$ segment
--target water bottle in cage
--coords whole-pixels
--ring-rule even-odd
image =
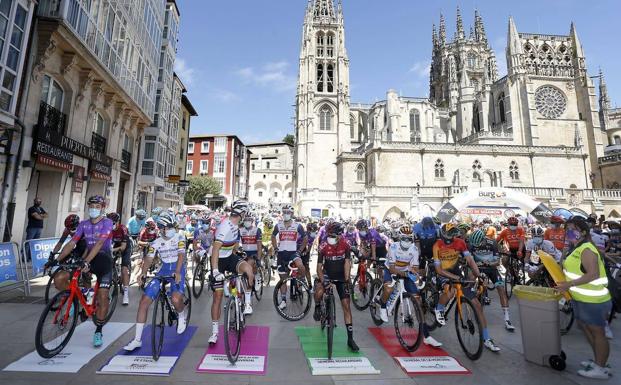
[[[229,285],[229,281],[224,281],[223,283],[224,295],[225,297],[229,297],[230,295]]]
[[[400,290],[400,283],[401,282],[397,281],[393,283],[393,290],[388,300],[387,305],[387,312],[390,313],[392,312],[396,299],[397,296]]]

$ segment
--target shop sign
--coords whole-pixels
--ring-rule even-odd
[[[180,176],[178,175],[169,175],[167,179],[167,182],[173,184],[178,184],[180,180]]]
[[[73,171],[72,186],[71,191],[81,193],[83,188],[83,183],[85,171],[84,167],[83,167],[75,165],[73,167]]]
[[[187,180],[180,180],[178,183],[179,186],[182,187],[188,187],[190,186],[190,182]]]
[[[70,163],[66,163],[62,161],[60,161],[54,158],[48,157],[44,155],[38,155],[37,158],[37,163],[38,163],[65,170],[69,171],[72,169],[72,165]]]
[[[92,148],[75,140],[65,136],[57,132],[50,131],[38,130],[37,137],[40,140],[82,157],[110,166],[112,165],[112,159],[103,153],[99,152]]]
[[[73,154],[66,150],[50,144],[40,141],[36,141],[33,152],[34,153],[40,156],[44,156],[48,158],[52,158],[70,165],[73,163]]]

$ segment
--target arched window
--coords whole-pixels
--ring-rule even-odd
[[[319,112],[320,124],[320,130],[323,131],[330,131],[331,129],[332,117],[332,112],[331,108],[327,105],[323,105],[320,110]]]
[[[498,106],[500,121],[501,123],[505,123],[506,122],[505,109],[504,99],[505,97],[504,93],[502,93],[499,95],[498,102]]]
[[[324,69],[323,64],[318,64],[317,67],[317,91],[319,92],[323,92],[324,88]]]
[[[356,124],[356,120],[354,116],[352,114],[350,117],[350,137],[351,139],[355,139]]]
[[[270,169],[270,163],[268,160],[266,163],[266,169]]]
[[[332,64],[328,64],[327,67],[327,92],[332,93],[334,90],[334,67]]]
[[[56,109],[58,112],[62,112],[64,97],[64,92],[60,84],[48,75],[44,75],[42,82],[42,88],[41,101]]]
[[[318,57],[322,57],[324,56],[324,52],[325,36],[323,32],[318,32],[317,34],[317,38],[316,42],[317,46],[317,55]]]
[[[519,168],[516,162],[514,161],[513,160],[510,164],[509,171],[510,177],[512,181],[516,181],[519,180]]]
[[[473,108],[473,114],[472,119],[473,131],[475,132],[479,132],[481,129],[479,115],[479,109],[477,105],[476,104]]]
[[[472,178],[473,182],[477,183],[481,183],[481,177],[479,173],[475,171],[473,174]]]
[[[109,126],[108,122],[99,112],[95,112],[93,117],[92,136],[91,145],[97,152],[106,153],[106,148]]]
[[[613,140],[615,145],[621,145],[621,136],[615,135],[617,136],[614,136]]]
[[[359,163],[356,168],[356,178],[357,182],[364,182],[365,178],[365,171],[364,167],[362,163]]]
[[[477,57],[475,53],[474,52],[470,52],[467,56],[467,64],[468,68],[475,68],[477,64]]]
[[[435,168],[435,178],[444,178],[444,165],[440,158],[436,160],[434,168]]]
[[[420,114],[419,110],[415,109],[414,109],[410,111],[410,141],[413,143],[420,141]]]
[[[332,33],[328,33],[326,37],[326,55],[329,59],[330,58],[334,56],[334,34]]]

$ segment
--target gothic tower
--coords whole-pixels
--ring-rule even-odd
[[[309,0],[304,20],[296,100],[296,139],[294,167],[294,201],[299,201],[299,194],[304,190],[318,189],[337,191],[337,169],[335,165],[338,156],[341,152],[350,150],[349,126],[350,122],[349,101],[349,61],[345,47],[345,38],[344,23],[341,0],[336,8],[333,0]]]

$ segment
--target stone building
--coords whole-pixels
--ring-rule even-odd
[[[369,104],[350,104],[349,61],[345,44],[344,16],[341,1],[336,7],[332,0],[309,1],[304,22],[296,103],[296,144],[294,156],[294,199],[302,216],[321,210],[324,214],[348,216],[414,216],[433,214],[447,200],[469,188],[498,187],[516,189],[553,207],[577,207],[585,211],[608,215],[621,201],[621,191],[607,189],[600,171],[605,147],[614,134],[601,125],[595,87],[587,71],[584,51],[575,26],[571,24],[567,35],[519,33],[514,19],[509,18],[506,51],[508,74],[500,77],[497,70],[495,53],[489,45],[482,17],[477,11],[468,35],[458,8],[453,39],[448,41],[445,19],[441,16],[438,29],[433,25],[429,97],[405,97],[390,89],[385,100]]]
[[[179,137],[177,155],[177,169],[176,174],[179,175],[181,180],[185,180],[187,173],[187,149],[189,140],[191,123],[191,118],[199,115],[184,92],[181,99],[181,118],[179,122]]]
[[[250,164],[249,191],[249,200],[261,206],[266,209],[284,203],[292,203],[293,169],[293,146],[287,143],[281,142],[269,142],[263,143],[251,144],[247,146],[251,153]]]

